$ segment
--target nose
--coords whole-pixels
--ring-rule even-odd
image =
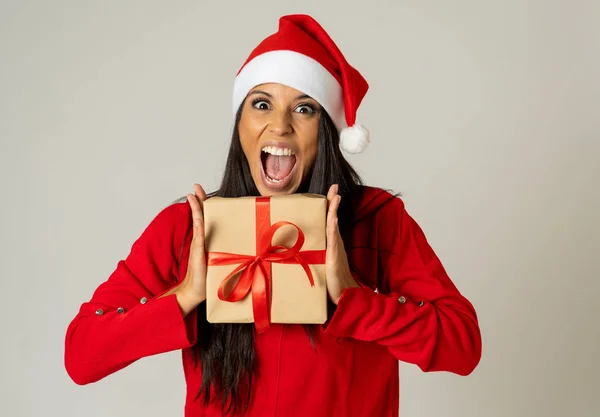
[[[292,132],[292,127],[289,113],[284,111],[274,111],[269,122],[269,131],[273,133],[278,136],[283,136]]]

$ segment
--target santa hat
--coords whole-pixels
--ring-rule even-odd
[[[339,49],[323,28],[312,17],[305,15],[288,15],[280,18],[278,31],[265,39],[254,49],[236,75],[233,92],[233,109],[234,115],[252,88],[264,83],[280,83],[300,91],[316,100],[328,112],[340,135],[340,147],[350,153],[360,153],[369,145],[369,131],[364,127],[356,123],[356,112],[368,89],[368,84],[359,72],[348,63]]]

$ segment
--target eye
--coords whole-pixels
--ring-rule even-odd
[[[257,109],[260,110],[269,110],[270,106],[268,101],[264,99],[257,99],[252,102],[252,106]]]
[[[309,104],[301,104],[303,105],[299,105],[295,110],[296,112],[301,113],[305,113],[309,114],[311,113],[315,113],[315,110],[313,106]]]

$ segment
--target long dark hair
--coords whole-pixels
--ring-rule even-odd
[[[197,398],[203,397],[204,403],[208,404],[211,400],[211,388],[219,398],[225,415],[249,407],[253,377],[256,372],[256,359],[253,324],[211,324],[206,321],[206,313],[203,302],[198,308],[198,341],[194,348],[194,355],[202,370],[202,381]],[[339,193],[342,198],[338,213],[340,231],[346,248],[350,243],[353,222],[355,216],[354,209],[359,199],[363,183],[361,178],[344,157],[339,146],[339,135],[330,117],[325,111],[321,110],[318,133],[318,150],[316,159],[310,173],[297,191],[326,195],[332,184],[339,184]],[[225,197],[258,196],[259,193],[254,183],[247,160],[242,150],[238,129],[243,107],[243,102],[237,112],[225,171],[219,189],[209,195]],[[304,325],[312,342],[313,325]]]

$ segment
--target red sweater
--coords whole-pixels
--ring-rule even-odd
[[[392,195],[377,188],[365,188],[352,243],[346,249],[349,257],[363,279],[364,288],[351,288],[344,291],[330,320],[317,330],[313,348],[302,325],[274,325],[256,338],[258,369],[248,416],[317,417],[350,417],[399,416],[399,361],[415,364],[424,371],[446,371],[461,375],[471,374],[481,357],[481,338],[476,313],[470,302],[461,295],[448,276],[419,226],[407,212],[401,199],[394,198],[369,217],[367,212]],[[143,357],[181,349],[187,388],[185,417],[221,416],[219,402],[205,407],[195,398],[201,382],[201,368],[194,366],[191,346],[197,341],[196,326],[197,315],[194,311],[184,319],[174,295],[158,298],[185,276],[189,246],[186,236],[190,215],[190,205],[186,202],[171,205],[160,212],[133,245],[127,258],[119,262],[108,280],[99,286],[89,302],[83,303],[67,330],[65,345],[65,366],[70,377],[79,385],[97,381]],[[177,270],[177,262],[183,246],[183,261]]]

